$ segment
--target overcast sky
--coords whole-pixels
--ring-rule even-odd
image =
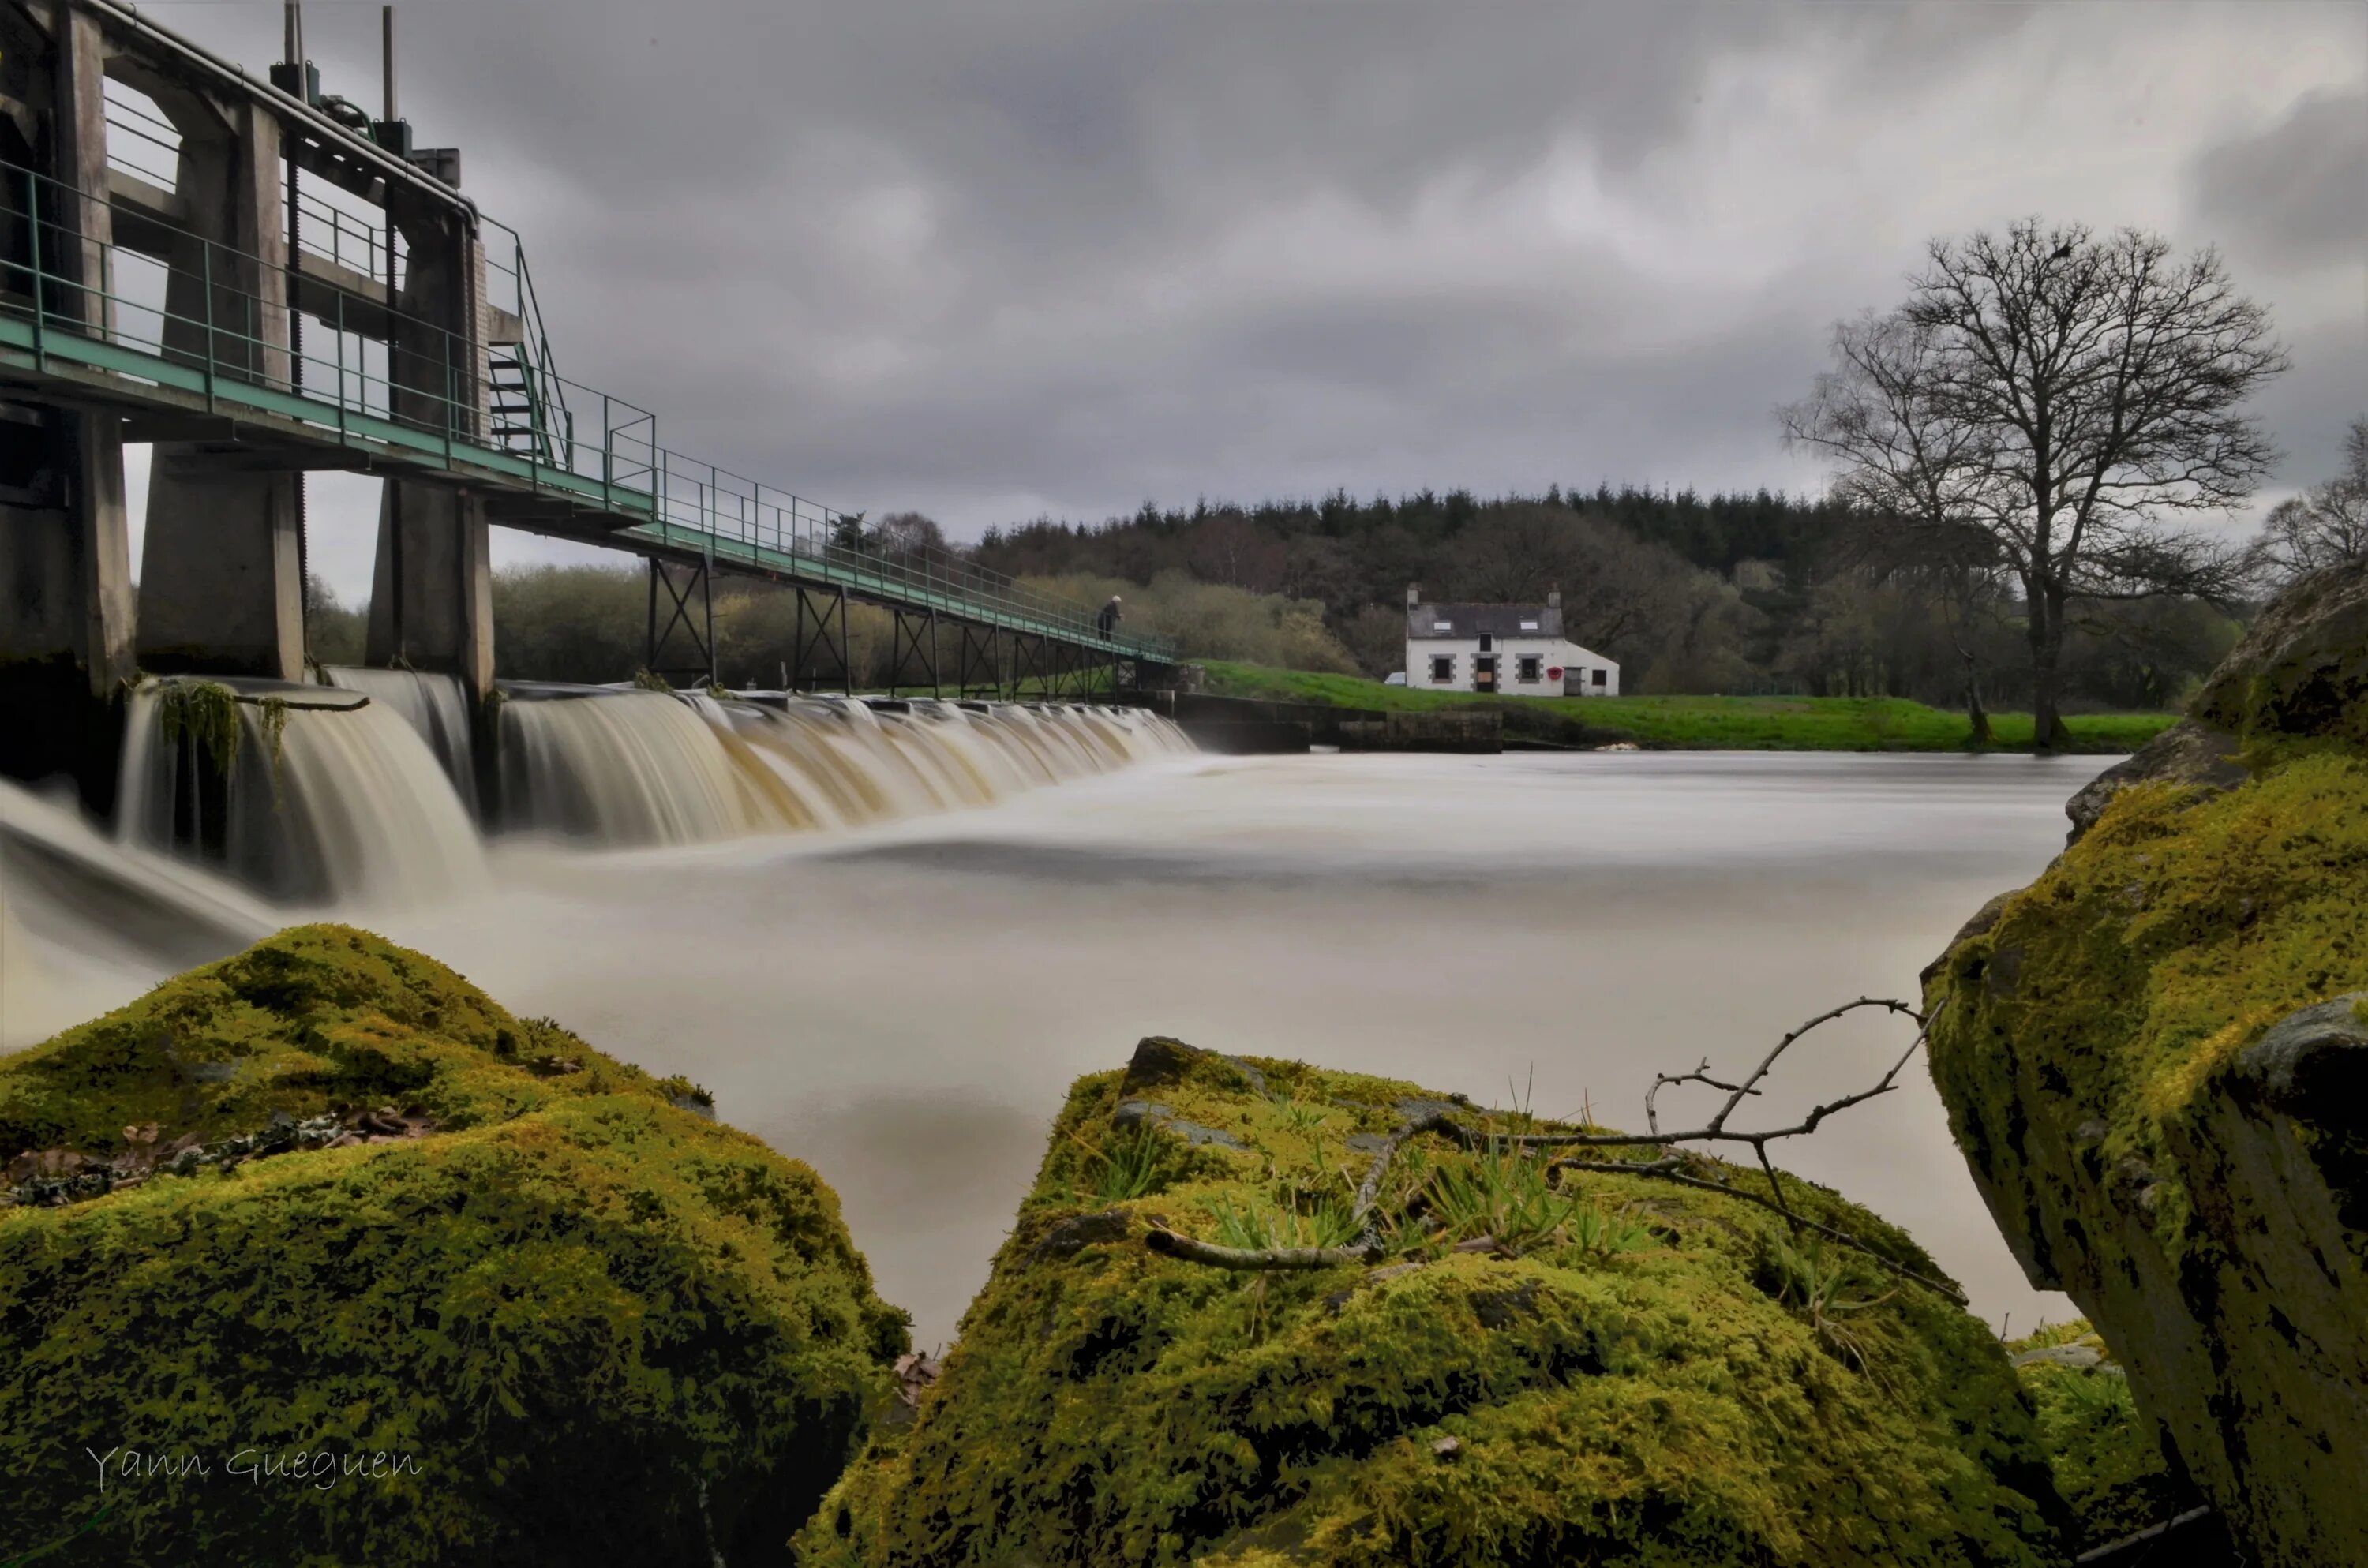
[[[2271,305],[2294,366],[2259,405],[2287,455],[2272,495],[2330,472],[2345,421],[2368,408],[2368,5],[2355,0],[2062,4],[1292,4],[1268,0],[969,0],[949,5],[486,0],[407,0],[399,6],[404,107],[422,143],[462,148],[467,191],[523,232],[562,371],[657,410],[665,444],[844,508],[928,511],[959,537],[1038,514],[1096,518],[1156,500],[1612,483],[1816,489],[1818,472],[1780,447],[1772,409],[1806,389],[1836,317],[1896,301],[1926,239],[2034,214],[2222,246],[2242,288]],[[277,0],[150,0],[142,10],[258,70],[279,51]],[[315,476],[316,559],[345,597],[366,595],[374,484]],[[378,6],[312,3],[305,20],[326,87],[376,106]],[[562,547],[506,534],[497,559],[552,558]]]

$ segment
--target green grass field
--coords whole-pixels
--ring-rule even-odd
[[[1423,710],[1486,701],[1507,711],[1508,734],[1604,744],[1625,738],[1645,745],[1677,749],[1950,751],[1966,748],[1970,731],[1964,714],[1901,699],[1841,699],[1680,696],[1664,697],[1486,699],[1395,687],[1354,677],[1205,659],[1206,690],[1213,694],[1382,710]],[[2066,719],[2078,751],[2099,753],[2132,752],[2177,720],[2171,713],[2078,714]],[[2025,713],[1992,713],[1993,744],[2001,749],[2029,749],[2032,722]],[[1584,737],[1574,735],[1565,721],[1586,727]]]

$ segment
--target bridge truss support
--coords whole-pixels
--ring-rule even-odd
[[[1014,631],[1010,636],[1009,676],[1007,689],[1009,699],[1018,700],[1031,675],[1046,692],[1050,691],[1050,671],[1048,640],[1042,635]]]
[[[826,650],[833,654],[835,672],[845,694],[852,695],[852,669],[848,631],[847,597],[842,587],[823,595],[801,585],[794,588],[795,601],[792,659],[788,676],[791,690],[819,689],[822,683],[813,663],[813,654]],[[810,619],[814,629],[810,639],[806,628]]]
[[[646,670],[669,680],[687,676],[703,686],[716,683],[712,576],[704,562],[683,567],[678,580],[674,568],[654,557],[649,560],[649,580]],[[677,630],[689,646],[689,662],[669,662],[668,648]],[[691,597],[696,593],[700,605],[695,616]]]
[[[893,606],[892,658],[889,680],[890,695],[893,699],[899,692],[909,660],[918,664],[934,697],[941,696],[937,631],[937,616],[934,609],[913,611]]]
[[[983,689],[992,696],[1001,696],[1003,687],[1000,653],[1001,629],[991,626],[979,626],[966,620],[958,622],[961,635],[955,682],[958,697],[967,698],[976,689]]]

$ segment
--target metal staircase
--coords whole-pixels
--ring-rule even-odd
[[[547,391],[550,385],[539,369],[531,345],[492,345],[488,354],[491,431],[495,447],[557,467],[572,441],[572,419],[564,406],[557,405]]]

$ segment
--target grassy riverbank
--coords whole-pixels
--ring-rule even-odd
[[[1220,661],[1201,661],[1211,694],[1383,710],[1429,710],[1492,700],[1507,711],[1508,734],[1569,739],[1570,722],[1584,727],[1586,743],[1609,744],[1622,740],[1671,749],[1951,751],[1967,748],[1970,727],[1964,714],[1899,699],[1761,698],[1704,696],[1488,699],[1395,687],[1354,677]],[[2171,713],[2078,714],[2066,719],[2078,752],[2131,752],[2176,721]],[[1993,713],[1993,744],[1999,749],[2030,749],[2033,728],[2028,713]]]

